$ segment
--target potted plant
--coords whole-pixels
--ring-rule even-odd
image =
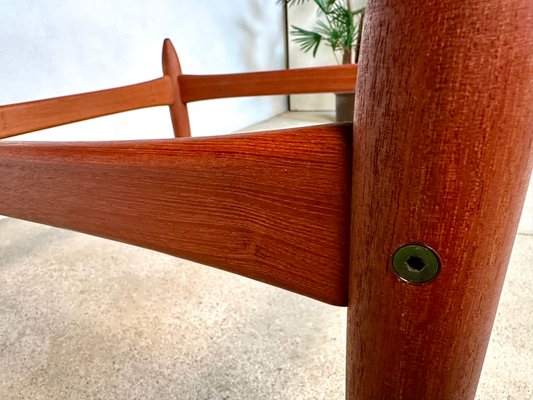
[[[322,43],[330,48],[339,63],[346,64],[358,62],[365,7],[357,8],[353,7],[353,0],[313,0],[317,7],[317,20],[315,26],[310,30],[292,25],[291,34],[294,36],[292,40],[299,45],[301,50],[305,52],[312,52],[314,58],[319,48]],[[336,93],[336,120],[341,121],[352,120],[354,105],[354,93]],[[300,4],[311,0],[280,0],[289,6]]]

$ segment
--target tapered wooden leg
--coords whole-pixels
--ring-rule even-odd
[[[367,14],[355,109],[351,253],[348,324],[347,398],[351,400],[389,399],[473,399],[475,393],[532,166],[533,114],[533,2],[529,0],[371,0]],[[436,253],[441,270],[436,278],[423,284],[414,284],[400,279],[393,268],[393,255],[398,248],[411,243],[426,246]],[[429,260],[416,256],[396,259],[409,279],[428,272]]]
[[[169,107],[174,134],[175,137],[190,137],[191,135],[190,123],[188,111],[186,103],[183,102],[179,83],[179,78],[182,74],[181,68],[177,54],[173,45],[170,39],[165,39],[163,45],[162,57],[163,73],[170,78],[172,86],[173,100]]]

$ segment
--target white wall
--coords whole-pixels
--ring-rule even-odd
[[[155,78],[161,76],[161,48],[164,37],[171,38],[177,50],[184,73],[200,74],[237,72],[285,68],[285,32],[283,8],[274,1],[250,0],[153,0],[144,2],[128,0],[56,0],[42,1],[20,0],[0,0],[0,104],[24,101],[125,85]],[[79,140],[172,137],[171,126],[167,108],[136,111],[26,135],[27,140]],[[206,135],[230,132],[270,117],[286,110],[286,96],[222,100],[195,103],[190,106],[190,112],[193,135]]]

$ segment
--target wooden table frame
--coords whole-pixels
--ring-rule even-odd
[[[473,399],[488,342],[533,163],[533,3],[529,0],[416,1],[396,0],[371,0],[366,16],[356,94],[355,125],[335,125],[220,137],[107,143],[0,143],[0,214],[76,230],[153,249],[222,268],[332,304],[348,307],[347,399]],[[248,96],[238,76],[225,81],[183,77],[166,43],[165,76],[110,102],[113,112],[161,104],[169,105],[178,136],[188,136],[183,108],[188,101],[200,100],[205,92]],[[105,114],[102,109],[81,106],[112,98],[107,95],[40,102],[45,114],[35,114],[35,103],[0,108],[3,137],[46,127],[47,110],[63,110],[57,124]],[[423,285],[405,282],[393,271],[392,258],[397,249],[412,242],[435,250],[440,262],[439,276]],[[187,88],[184,92],[176,92],[178,83]],[[267,75],[255,78],[257,87]],[[231,89],[237,81],[241,89]]]

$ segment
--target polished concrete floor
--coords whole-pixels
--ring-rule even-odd
[[[0,399],[233,399],[343,399],[346,314],[344,309],[330,306],[234,275],[150,251],[71,232],[12,219],[2,219],[0,226]],[[478,399],[533,399],[533,237],[525,232],[517,237],[478,393]],[[292,125],[316,118],[297,114],[283,117]]]

